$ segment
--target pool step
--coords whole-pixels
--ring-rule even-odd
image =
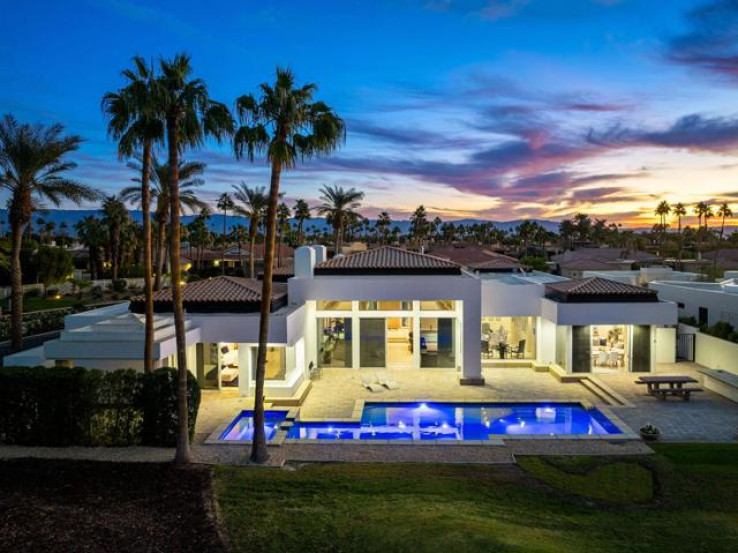
[[[301,406],[312,386],[312,382],[306,379],[300,386],[293,396],[289,397],[281,397],[268,398],[265,400],[276,406]]]
[[[555,364],[551,364],[548,368],[548,372],[561,383],[575,383],[587,378],[587,374],[578,374],[568,373],[561,367]]]
[[[631,406],[632,404],[620,394],[600,380],[591,376],[585,378],[580,380],[580,382],[585,388],[605,402],[611,405],[622,406]]]

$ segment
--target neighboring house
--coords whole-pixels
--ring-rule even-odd
[[[677,303],[679,317],[693,317],[700,325],[704,324],[711,326],[720,321],[728,322],[738,329],[738,279],[732,278],[719,283],[658,281],[649,284],[649,288],[657,292],[662,299]]]
[[[328,369],[409,369],[454,371],[461,384],[484,384],[482,365],[556,366],[568,373],[652,371],[656,362],[673,360],[677,305],[659,300],[656,291],[599,278],[572,280],[544,273],[526,272],[514,258],[496,258],[463,266],[449,260],[388,246],[327,260],[322,245],[296,249],[293,276],[285,283],[275,283],[271,304],[266,390],[267,398],[301,397],[308,385],[310,366]],[[253,394],[253,368],[257,347],[262,283],[245,278],[225,276],[194,282],[183,287],[188,364],[203,388],[236,389],[243,395]],[[38,363],[109,368],[142,366],[143,349],[143,301],[138,297],[126,306],[69,317],[61,337],[24,354]],[[176,365],[170,292],[164,291],[155,294],[156,325],[154,350],[158,365]],[[23,363],[23,353],[4,358],[7,365]]]
[[[248,244],[243,244],[240,250],[235,246],[231,246],[224,251],[216,249],[207,249],[199,251],[194,247],[190,249],[187,244],[183,244],[181,255],[181,260],[186,270],[202,265],[203,268],[218,267],[225,263],[227,268],[244,267],[248,268],[249,262],[249,248]],[[294,248],[282,244],[281,249],[275,248],[275,260],[281,250],[281,265],[292,265],[294,253]],[[263,244],[257,244],[255,247],[255,263],[257,267],[262,267],[264,251]]]
[[[698,280],[700,275],[692,272],[688,272],[676,271],[670,267],[643,267],[636,270],[613,270],[591,271],[584,271],[582,276],[583,278],[594,277],[599,277],[634,285],[645,286],[654,281],[669,281],[690,282]]]
[[[658,256],[646,252],[629,250],[624,248],[615,248],[606,247],[602,248],[584,248],[573,250],[568,250],[551,258],[557,273],[568,278],[581,278],[585,271],[635,270],[639,268],[662,264],[662,259]]]
[[[454,244],[450,245],[434,245],[427,249],[425,253],[455,262],[463,266],[468,267],[473,264],[482,263],[495,259],[505,259],[517,261],[512,257],[499,253],[486,246],[466,244]]]

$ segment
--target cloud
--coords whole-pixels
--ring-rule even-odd
[[[696,68],[718,76],[738,81],[738,0],[717,0],[705,4],[687,13],[688,32],[674,37],[666,45],[665,57],[672,62]]]

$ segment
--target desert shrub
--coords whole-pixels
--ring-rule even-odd
[[[112,290],[117,293],[121,293],[125,291],[127,287],[127,281],[124,279],[117,279],[112,282]]]

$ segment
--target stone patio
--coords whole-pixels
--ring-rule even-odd
[[[300,409],[300,419],[341,419],[351,417],[356,400],[407,401],[475,401],[494,402],[517,401],[558,401],[585,402],[598,406],[607,406],[634,431],[649,422],[661,428],[664,441],[689,441],[722,442],[735,441],[738,424],[738,405],[709,391],[694,395],[689,403],[673,398],[664,402],[647,395],[644,387],[634,384],[637,376],[629,373],[597,374],[598,379],[628,400],[630,406],[609,405],[578,383],[561,383],[548,373],[536,372],[529,368],[484,368],[485,386],[459,386],[457,372],[444,370],[413,370],[401,369],[384,371],[401,386],[398,390],[373,393],[361,386],[359,371],[347,369],[325,369],[322,378],[313,382],[313,386]],[[252,398],[240,398],[233,392],[204,392],[196,430],[196,443],[201,443],[222,424],[233,419],[241,410],[253,408]],[[691,363],[659,366],[655,374],[681,374],[693,376],[699,380],[698,365]]]

